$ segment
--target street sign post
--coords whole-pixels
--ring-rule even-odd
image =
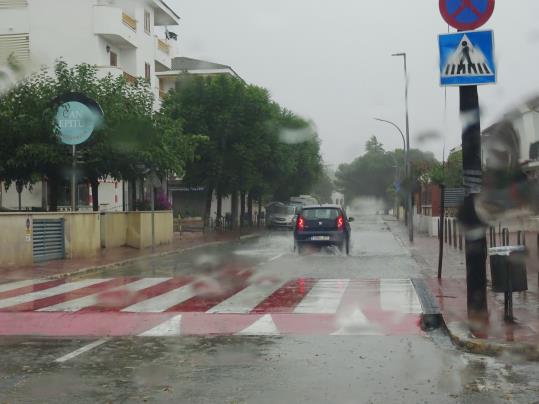
[[[440,61],[439,65],[440,73],[440,82],[442,86],[454,86],[473,85],[492,84],[496,82],[496,76],[497,72],[494,54],[494,43],[492,31],[470,31],[451,34],[445,34],[439,35],[439,43]]]
[[[447,23],[458,30],[463,31],[474,30],[484,25],[490,18],[494,12],[495,4],[495,0],[439,0],[439,6],[442,16]]]
[[[496,83],[496,70],[494,59],[492,32],[462,32],[475,30],[485,24],[493,14],[496,0],[439,0],[439,6],[442,16],[447,23],[461,32],[454,35],[440,36],[440,62],[441,84],[446,86],[451,85],[459,86],[461,119],[464,123],[462,134],[463,169],[463,183],[467,192],[458,214],[459,220],[466,231],[465,243],[467,298],[467,307],[470,324],[482,326],[488,323],[488,307],[486,295],[486,228],[478,217],[475,207],[475,198],[482,188],[481,136],[480,113],[477,84]],[[475,329],[476,335],[482,330]]]
[[[76,146],[85,142],[89,139],[93,132],[100,124],[103,118],[103,112],[97,103],[82,94],[74,93],[70,93],[58,98],[55,102],[60,104],[57,110],[56,117],[56,124],[58,128],[59,136],[62,143],[72,146],[72,167],[71,190],[71,204],[72,212],[76,211]]]

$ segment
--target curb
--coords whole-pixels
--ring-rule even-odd
[[[194,250],[205,247],[222,245],[233,242],[238,241],[238,239],[232,239],[230,240],[216,241],[178,249],[174,250],[151,254],[140,256],[102,265],[83,268],[69,272],[47,276],[45,279],[52,280],[66,278],[72,276],[87,274],[104,270],[116,268],[147,259],[158,258]],[[261,236],[261,234],[257,233],[255,234],[247,235],[240,237],[240,240],[252,239]]]
[[[453,322],[445,325],[453,344],[467,352],[483,355],[492,356],[500,356],[506,353],[517,356],[529,361],[539,361],[539,345],[516,343],[505,343],[497,341],[493,341],[472,337],[466,324],[459,322]]]

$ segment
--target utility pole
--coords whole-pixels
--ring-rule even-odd
[[[487,252],[486,229],[481,223],[477,215],[474,202],[475,196],[481,192],[482,182],[481,137],[480,115],[477,86],[460,86],[460,107],[461,119],[464,124],[462,135],[463,165],[463,182],[466,192],[464,202],[459,215],[460,220],[466,227],[465,240],[467,294],[467,307],[470,320],[483,321],[488,320],[486,288],[486,266]]]
[[[409,241],[413,242],[414,237],[413,232],[413,191],[411,185],[411,170],[409,158],[410,148],[410,134],[408,97],[409,87],[407,69],[407,54],[403,52],[402,53],[398,53],[391,55],[397,57],[403,57],[404,63],[405,87],[405,104],[406,136],[406,177],[410,183],[410,187],[407,198],[408,223]]]

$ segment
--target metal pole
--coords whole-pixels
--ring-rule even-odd
[[[151,202],[150,200],[151,208],[151,227],[152,249],[152,253],[155,252],[155,211],[154,190],[154,183],[153,178],[154,174],[152,170],[150,177],[150,196]]]
[[[76,212],[76,146],[72,144],[72,171],[71,192],[71,206],[72,212]]]
[[[440,215],[439,238],[439,250],[438,271],[438,279],[442,278],[443,255],[444,241],[444,231],[445,209],[445,185],[441,184],[441,192],[440,209],[441,207]]]
[[[486,289],[487,285],[486,267],[487,251],[486,229],[481,223],[476,213],[474,199],[482,190],[481,133],[479,103],[477,86],[461,86],[460,91],[460,112],[464,124],[462,135],[463,165],[463,183],[466,189],[466,194],[460,214],[467,228],[465,240],[467,295],[467,302],[468,314],[472,322],[488,322],[488,309]]]
[[[408,96],[409,90],[407,68],[407,57],[406,53],[403,53],[404,61],[405,85],[405,100],[406,122],[406,159],[407,175],[410,182],[411,180],[410,154],[410,138],[409,115],[409,109]],[[412,196],[413,198],[412,187],[410,190],[408,197],[408,202],[410,214],[409,217],[409,239],[412,243],[414,238],[413,231],[413,205]]]

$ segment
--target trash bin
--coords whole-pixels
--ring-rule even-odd
[[[506,321],[513,322],[514,318],[513,313],[513,292],[522,292],[528,290],[525,260],[526,250],[526,246],[508,246],[504,247],[489,248],[491,272],[492,288],[495,293],[504,293],[504,317]]]
[[[489,248],[492,285],[493,291],[497,293],[528,291],[526,268],[525,261],[526,246],[507,246],[505,247]]]

